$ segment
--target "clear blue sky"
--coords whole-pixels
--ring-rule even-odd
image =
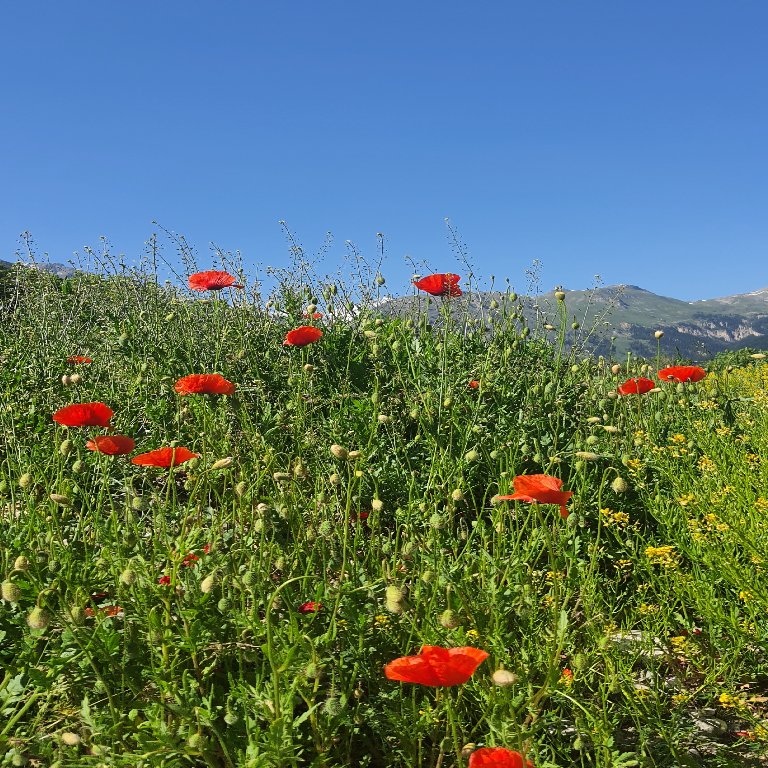
[[[156,220],[196,245],[202,266],[210,265],[209,243],[242,252],[246,265],[289,266],[288,247],[278,221],[284,219],[310,255],[331,231],[335,239],[319,272],[335,271],[349,239],[371,258],[377,252],[377,231],[385,233],[387,285],[403,292],[411,272],[405,254],[440,271],[464,271],[447,241],[445,217],[459,230],[481,282],[507,275],[517,290],[525,290],[531,261],[541,260],[541,287],[587,288],[598,273],[606,284],[627,282],[678,298],[695,299],[749,291],[768,285],[768,4],[763,0],[536,1],[458,2],[267,2],[247,1],[30,2],[3,3],[0,12],[0,258],[13,259],[21,231],[31,230],[40,251],[61,262],[105,235],[129,260],[139,257]]]

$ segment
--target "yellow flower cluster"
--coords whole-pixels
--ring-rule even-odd
[[[604,522],[607,526],[616,525],[620,527],[627,525],[629,522],[629,516],[627,513],[613,510],[609,508],[600,508],[600,513],[604,520]]]
[[[694,494],[690,493],[689,494],[685,494],[677,499],[678,503],[682,506],[687,506],[695,502],[696,498]]]
[[[717,467],[716,463],[712,459],[706,455],[702,455],[698,462],[698,467],[701,472],[706,473],[711,473],[716,471]]]
[[[665,545],[666,546],[654,547],[650,546],[646,548],[644,552],[650,563],[656,565],[669,569],[676,569],[679,565],[678,554],[675,550],[675,546]]]
[[[680,445],[687,443],[687,438],[682,434],[678,433],[669,437],[668,440],[671,444]]]
[[[642,616],[654,615],[660,613],[661,609],[659,605],[655,604],[641,603],[638,607],[638,613]]]
[[[768,513],[768,499],[761,496],[756,499],[754,505],[756,511],[760,513]]]

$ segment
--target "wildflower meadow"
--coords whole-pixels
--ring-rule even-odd
[[[499,309],[476,319],[457,311],[457,299],[473,291],[470,274],[437,273],[413,278],[414,314],[386,314],[386,277],[362,262],[350,270],[355,286],[302,268],[278,272],[268,295],[233,263],[199,264],[182,248],[183,269],[165,283],[150,256],[133,270],[104,255],[100,271],[64,278],[17,266],[0,282],[0,764],[14,766],[275,768],[290,767],[514,768],[768,765],[768,367],[761,353],[738,353],[691,365],[660,343],[653,360],[596,358],[564,337],[571,324],[567,291],[557,291],[549,316],[532,325],[512,289]]]

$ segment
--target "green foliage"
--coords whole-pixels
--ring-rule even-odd
[[[381,283],[333,287],[304,269],[282,277],[269,305],[255,292],[204,296],[159,284],[154,272],[61,278],[34,271],[14,289],[0,332],[0,563],[4,600],[0,602],[1,748],[7,764],[150,766],[465,766],[471,742],[524,750],[537,766],[755,765],[766,742],[768,559],[766,439],[768,432],[768,365],[743,354],[698,384],[663,384],[647,395],[618,397],[615,389],[627,376],[654,376],[653,368],[632,358],[615,374],[603,359],[581,358],[565,349],[566,302],[553,331],[530,328],[516,307],[485,320],[463,317],[451,302],[438,299],[413,317],[384,316],[373,301],[340,311],[350,296],[380,297]],[[104,430],[59,427],[50,416],[65,404],[102,401],[114,409],[113,432],[134,437],[138,453],[176,442],[201,455],[171,472],[88,451],[86,441]],[[463,687],[432,689],[389,681],[381,668],[396,657],[416,654],[422,644],[483,647],[491,656]],[[564,520],[555,505],[496,500],[523,474],[555,474],[573,494]],[[215,372],[237,384],[234,396],[176,395],[173,383],[186,374]],[[322,341],[299,349],[282,345],[287,330],[309,322],[323,329]],[[310,299],[325,316],[319,322],[302,318]],[[70,355],[90,356],[91,364],[67,364]]]

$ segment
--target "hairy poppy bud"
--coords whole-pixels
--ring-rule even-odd
[[[621,371],[621,365],[617,364],[613,364],[611,368],[611,372],[615,375],[619,374]]]
[[[377,421],[382,424],[386,424],[390,423],[391,419],[391,417],[387,415],[383,414],[379,414],[377,417]]]
[[[31,629],[38,630],[45,629],[50,623],[52,618],[50,613],[44,608],[37,606],[28,614],[26,622]]]
[[[658,331],[655,331],[654,336],[656,339],[661,339],[664,335],[664,331],[660,330],[656,330]]]
[[[518,676],[508,670],[502,669],[496,669],[492,675],[492,680],[494,684],[500,687],[503,687],[511,685],[517,682]]]
[[[587,451],[576,451],[574,455],[578,458],[585,461],[596,461],[600,459],[600,455],[596,453]]]
[[[68,386],[72,383],[70,375],[66,374],[61,376],[61,381],[62,385],[67,386]]]
[[[25,555],[20,555],[14,560],[13,570],[24,571],[28,570],[30,563],[29,559]]]
[[[73,384],[78,384],[82,382],[82,376],[79,374],[75,373],[70,376],[70,382]]]
[[[78,459],[72,465],[72,470],[75,474],[79,474],[83,472],[85,468],[85,465],[83,461]]]
[[[479,454],[476,450],[472,449],[464,455],[464,459],[468,462],[473,462],[479,459]]]
[[[234,490],[235,494],[239,497],[244,496],[247,490],[247,485],[244,481],[240,481],[235,485]]]
[[[330,451],[331,455],[340,460],[345,460],[348,458],[349,454],[348,450],[342,446],[337,444],[330,445]]]
[[[574,330],[578,330],[581,326],[581,325],[578,321],[574,321],[573,323],[572,321],[571,328]]]
[[[452,490],[451,497],[454,501],[459,502],[464,501],[465,497],[463,492],[460,488]]]
[[[371,509],[376,512],[381,512],[384,508],[384,502],[379,499],[373,499],[371,502]]]
[[[21,597],[21,592],[18,586],[14,582],[7,580],[0,585],[0,592],[2,599],[8,602],[15,603],[19,601]]]
[[[492,299],[490,303],[490,308],[494,310],[499,308],[499,303],[496,299]]]
[[[397,601],[391,601],[387,600],[385,603],[385,609],[389,612],[395,614],[401,614],[403,611],[403,607],[401,602]]]
[[[385,595],[386,601],[401,602],[404,597],[403,591],[398,587],[394,585],[391,585],[386,588]]]
[[[120,580],[124,585],[129,586],[133,585],[137,579],[137,575],[135,571],[130,568],[125,568],[122,572],[120,576]]]
[[[456,612],[450,609],[446,609],[439,617],[439,622],[445,629],[454,629],[459,626],[461,622]]]
[[[312,315],[317,311],[317,306],[315,303],[311,303],[307,305],[306,310],[305,310],[307,314],[311,316]]]
[[[137,496],[131,499],[131,508],[135,511],[145,511],[149,506],[148,502],[144,497]]]
[[[362,454],[360,450],[353,450],[348,452],[348,458],[351,460],[356,460],[360,458]]]
[[[272,475],[274,482],[285,482],[289,481],[292,477],[290,473],[284,472],[276,472]]]
[[[551,331],[555,330],[555,326],[550,323],[545,323],[543,326],[544,330]]]
[[[226,457],[216,461],[211,467],[211,470],[219,470],[227,468],[231,466],[234,461],[234,457]]]
[[[617,476],[613,481],[610,486],[613,491],[618,494],[623,493],[627,491],[629,486],[625,480],[621,476]]]
[[[66,439],[61,442],[59,447],[59,451],[61,455],[66,456],[70,455],[73,449],[73,444],[70,439]]]
[[[382,273],[377,273],[375,280],[375,281],[378,286],[383,286],[386,282],[385,278],[380,274]]]
[[[336,473],[332,473],[329,477],[329,482],[333,485],[335,486],[340,484],[341,483],[341,479],[340,475]]]
[[[311,364],[308,363],[303,366],[303,370],[307,373],[311,373],[315,371],[315,366]]]
[[[81,743],[81,737],[77,734],[70,731],[66,731],[60,734],[61,743],[67,746],[75,746]]]
[[[214,588],[216,584],[216,576],[213,572],[203,579],[200,583],[200,588],[201,592],[205,594],[209,594]]]
[[[63,507],[72,507],[72,499],[64,494],[52,493],[49,496],[50,500],[59,505]]]
[[[18,483],[19,487],[23,489],[29,489],[32,485],[33,479],[31,473],[25,473],[20,476]]]

